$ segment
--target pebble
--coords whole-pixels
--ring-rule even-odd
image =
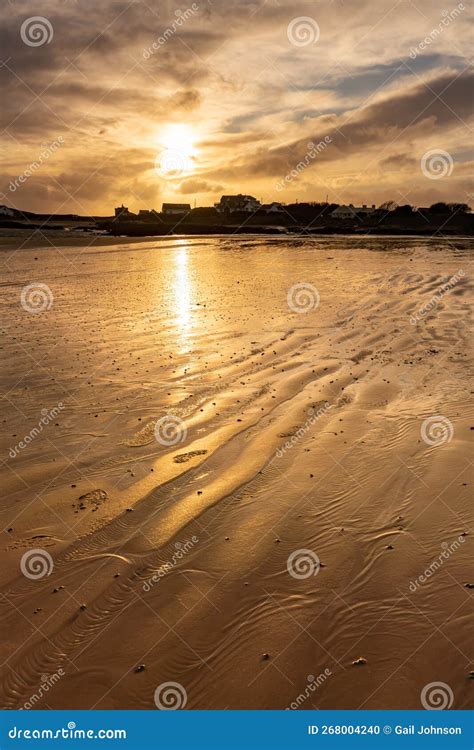
[[[139,673],[144,671],[145,669],[145,665],[143,664],[141,664],[137,666],[134,671],[136,672],[134,673]]]
[[[80,605],[80,608],[82,611],[86,609],[87,605],[83,603],[83,604]]]
[[[361,665],[365,665],[367,662],[366,658],[360,657],[358,658],[352,662],[352,665],[360,666]]]
[[[268,653],[263,653],[262,656],[262,660],[265,660],[263,661],[269,660],[270,657]]]

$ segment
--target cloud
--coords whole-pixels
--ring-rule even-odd
[[[184,195],[191,194],[217,193],[224,190],[224,188],[221,184],[207,182],[198,178],[194,179],[192,178],[182,182],[179,188],[180,192]]]
[[[412,191],[406,201],[432,202],[431,197],[465,201],[471,189],[465,161],[455,155],[469,152],[473,74],[468,71],[472,28],[466,9],[446,25],[445,0],[417,0],[417,4],[351,0],[350,7],[341,1],[315,4],[312,0],[216,0],[200,3],[178,26],[176,22],[192,4],[119,0],[43,1],[40,8],[31,0],[17,0],[0,5],[1,84],[0,135],[6,156],[0,186],[4,193],[10,179],[21,173],[47,143],[61,136],[65,143],[12,198],[27,210],[110,213],[115,203],[124,200],[134,209],[156,206],[164,191],[171,201],[194,193],[201,202],[211,202],[219,191],[255,193],[267,200],[275,199],[275,185],[307,155],[309,144],[330,137],[330,142],[287,187],[279,199],[321,200],[327,195],[339,202],[364,200],[371,203]],[[195,169],[178,180],[165,180],[153,169],[162,130],[170,123],[183,123],[195,132]],[[434,147],[451,152],[455,165],[450,180],[435,183],[425,178],[418,167],[423,154]],[[26,18],[40,14],[49,20],[55,33],[49,44],[36,47],[24,44],[19,31]],[[304,46],[293,45],[287,35],[288,23],[301,16],[312,17],[320,30],[318,42]],[[431,31],[442,26],[429,45],[413,58],[412,52]],[[166,40],[148,56],[143,52],[166,33]]]

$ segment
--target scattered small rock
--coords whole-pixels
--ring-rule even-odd
[[[137,666],[134,671],[136,672],[134,673],[139,673],[144,671],[145,669],[145,665],[143,664],[141,664]]]
[[[352,665],[358,666],[365,665],[367,662],[366,658],[360,657],[358,658],[352,662]]]

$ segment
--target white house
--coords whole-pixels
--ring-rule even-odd
[[[226,195],[222,196],[219,202],[215,204],[216,210],[220,213],[232,213],[236,212],[253,213],[261,208],[261,203],[252,196],[241,194],[236,195]]]
[[[360,207],[355,206],[352,204],[347,205],[343,205],[339,206],[331,213],[331,217],[335,218],[344,219],[353,219],[360,215],[369,215],[373,213],[376,209],[375,203],[369,208],[366,204]]]
[[[191,204],[169,203],[163,203],[162,208],[162,213],[168,215],[184,215],[191,211]]]
[[[264,204],[261,209],[264,209],[267,214],[274,213],[283,213],[284,209],[283,204],[277,202],[273,202],[269,204]]]

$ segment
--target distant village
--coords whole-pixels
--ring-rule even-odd
[[[111,220],[102,221],[101,226],[112,233],[132,235],[181,233],[199,234],[210,233],[246,233],[251,232],[276,233],[302,232],[307,233],[399,233],[434,234],[442,228],[445,233],[474,233],[474,219],[467,204],[438,202],[430,206],[417,208],[409,204],[399,205],[392,201],[387,201],[379,206],[373,205],[336,204],[328,202],[300,202],[285,204],[279,202],[263,203],[249,194],[225,195],[212,207],[193,207],[188,203],[163,202],[161,212],[151,209],[145,209],[133,214],[125,204],[117,207]]]
[[[0,229],[31,230],[99,233],[120,236],[153,236],[175,234],[232,234],[255,233],[282,234],[359,234],[474,235],[474,217],[468,204],[439,202],[423,208],[387,201],[378,206],[331,203],[327,200],[323,202],[263,203],[250,194],[222,195],[214,206],[193,207],[188,203],[163,202],[161,210],[142,209],[135,213],[123,204],[115,208],[114,213],[108,216],[82,216],[74,214],[38,214],[0,205]]]
[[[264,204],[251,195],[237,194],[239,195],[223,195],[218,203],[213,204],[215,210],[219,215],[240,214],[254,214],[258,213],[270,215],[285,214],[287,209],[286,204],[275,202]],[[377,210],[374,204],[370,207],[365,205],[357,207],[352,204],[346,205],[331,204],[332,209],[330,214],[333,218],[346,219],[354,218],[358,215],[367,215]],[[139,210],[138,214],[130,212],[127,206],[122,205],[115,209],[115,217],[124,220],[141,220],[146,221],[158,218],[160,213],[155,210]],[[161,214],[166,216],[185,216],[193,211],[190,204],[182,203],[163,203]],[[296,204],[292,205],[329,206],[330,204],[319,204],[315,203],[307,204]]]

